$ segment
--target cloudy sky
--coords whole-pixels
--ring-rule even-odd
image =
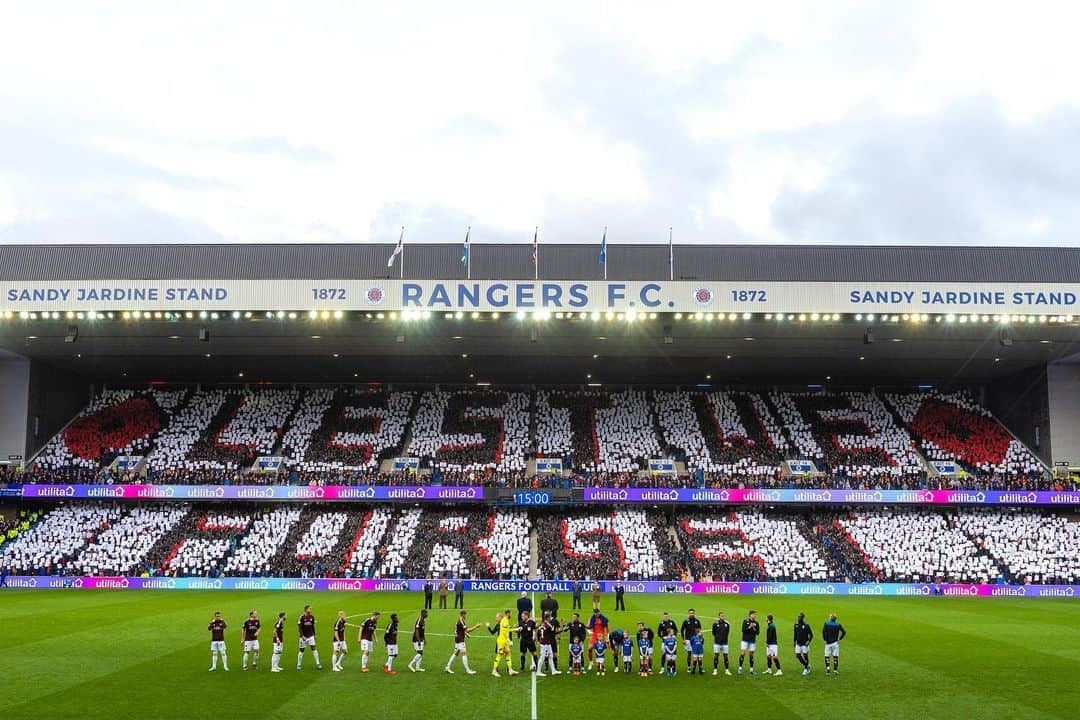
[[[0,47],[0,242],[390,242],[404,224],[410,241],[459,242],[470,223],[476,242],[529,242],[537,224],[544,242],[596,242],[607,224],[610,242],[662,242],[673,225],[676,242],[1008,244],[1076,244],[1080,234],[1080,44],[1074,40],[1080,14],[1067,3],[922,2],[738,3],[475,3],[467,2],[289,3],[17,3],[4,1]]]

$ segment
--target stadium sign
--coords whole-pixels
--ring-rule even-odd
[[[1080,585],[925,584],[872,583],[864,584],[831,583],[719,582],[639,581],[598,580],[602,593],[613,593],[618,586],[628,593],[692,595],[790,595],[849,596],[1011,598],[1080,598]],[[341,592],[422,592],[426,579],[230,577],[214,578],[195,577],[71,576],[14,576],[6,577],[7,587],[24,589],[123,590],[225,590]],[[573,581],[525,580],[463,580],[464,592],[554,592],[569,593],[573,587]],[[588,590],[591,582],[584,582],[582,590]]]
[[[21,497],[26,498],[56,499],[157,500],[197,501],[203,500],[300,501],[341,501],[468,502],[484,501],[484,488],[474,486],[318,486],[230,485],[95,485],[23,484]]]
[[[672,488],[584,488],[583,497],[585,503],[641,503],[738,504],[895,504],[984,505],[1037,505],[1080,506],[1080,492],[1038,491],[925,490],[798,489],[752,489]]]
[[[308,309],[355,311],[539,311],[604,312],[611,311],[751,313],[850,313],[1073,314],[1078,308],[1080,284],[994,283],[901,283],[708,281],[408,280],[382,278],[327,280],[115,280],[44,282],[0,282],[0,310],[15,311],[249,311],[292,311]]]

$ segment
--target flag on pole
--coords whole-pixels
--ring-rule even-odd
[[[468,266],[469,262],[469,253],[470,249],[469,244],[469,240],[471,229],[471,225],[467,230],[462,249],[461,262],[464,265]]]
[[[398,242],[388,260],[387,267],[391,268],[398,256],[402,254],[403,250],[403,246],[404,226],[402,226]]]
[[[534,230],[533,247],[532,258],[534,265],[534,279],[538,279],[538,226],[536,226]]]
[[[672,233],[672,229],[673,228],[669,227],[669,280],[674,280],[674,261],[673,254]]]
[[[604,272],[604,279],[607,279],[606,235],[607,227],[605,226],[603,233],[598,261],[603,266]]]

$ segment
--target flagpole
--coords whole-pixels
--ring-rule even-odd
[[[534,231],[533,255],[534,265],[534,280],[538,280],[538,226],[535,226]]]
[[[604,248],[603,246],[604,260],[603,266],[604,274],[604,280],[606,281],[608,278],[608,263],[606,243],[606,236],[607,226],[604,226],[603,240]]]
[[[401,226],[401,232],[399,241],[401,246],[401,251],[399,260],[400,266],[400,273],[399,277],[403,280],[404,272],[404,234],[405,226]]]
[[[674,277],[673,256],[672,229],[669,225],[669,280],[673,281]]]

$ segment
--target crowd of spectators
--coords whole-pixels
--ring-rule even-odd
[[[538,568],[543,577],[557,579],[609,579],[650,580],[669,579],[679,557],[662,512],[619,508],[607,514],[587,509],[541,515],[535,519],[538,547]]]
[[[815,547],[806,533],[805,521],[798,517],[750,510],[737,512],[707,514],[703,513],[681,514],[674,520],[683,551],[682,567],[693,579],[706,580],[824,581],[830,578],[829,569],[820,547]]]
[[[981,550],[986,551],[1003,565],[1011,581],[1027,584],[1080,584],[1080,523],[1063,515],[1026,510],[1001,510],[993,509],[950,513],[949,521],[967,534]]]
[[[997,583],[1002,577],[1001,569],[991,554],[982,550],[957,524],[938,512],[912,509],[875,509],[861,508],[838,520],[839,524],[862,550],[879,573],[882,581],[929,583],[951,580],[960,582]]]
[[[411,442],[408,449],[408,456],[426,459],[440,471],[473,475],[496,472],[518,472],[524,469],[530,429],[529,396],[524,392],[430,391],[422,395],[411,429]]]

